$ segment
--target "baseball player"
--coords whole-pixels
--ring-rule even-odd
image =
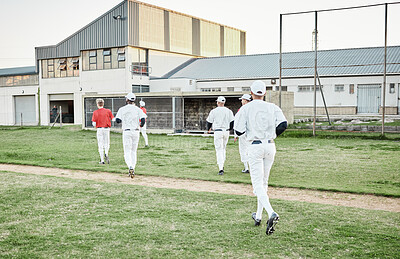
[[[147,126],[146,122],[143,127],[140,128],[140,131],[143,137],[144,137],[145,143],[145,147],[148,147],[148,137],[146,131]],[[145,103],[144,101],[141,101],[139,102],[140,108],[147,116],[147,111],[145,107]]]
[[[256,226],[260,225],[262,217],[263,207],[267,211],[269,218],[267,221],[266,234],[269,235],[273,233],[276,225],[279,220],[279,216],[274,210],[271,205],[267,193],[269,173],[273,163],[276,151],[274,139],[286,130],[287,126],[287,121],[282,111],[277,105],[263,101],[264,96],[266,93],[266,86],[262,81],[258,80],[251,85],[251,94],[254,100],[242,107],[236,116],[234,126],[237,136],[246,133],[246,138],[249,143],[248,150],[248,158],[250,169],[250,174],[254,193],[257,197],[257,212],[252,214]]]
[[[145,122],[146,115],[140,108],[136,106],[134,102],[137,97],[132,93],[130,93],[125,96],[127,105],[124,106],[119,109],[115,117],[115,121],[118,123],[122,122],[123,138],[124,158],[127,165],[129,169],[129,175],[132,179],[135,174],[134,172],[137,160],[137,149],[140,135],[139,128],[144,126]]]
[[[217,162],[219,169],[219,175],[224,175],[224,164],[226,157],[226,147],[229,137],[229,130],[233,128],[233,124],[234,118],[233,113],[229,108],[224,107],[226,100],[223,96],[219,96],[216,101],[217,101],[217,107],[211,110],[206,120],[207,124],[208,133],[211,133],[211,127],[214,131],[214,142],[216,153]]]
[[[105,160],[108,164],[110,163],[109,156],[108,152],[110,147],[110,133],[111,121],[114,117],[111,110],[103,108],[104,106],[104,99],[96,99],[98,110],[94,111],[92,118],[92,123],[93,127],[96,127],[97,131],[98,150],[100,155],[100,160],[99,164],[105,164],[104,159],[105,155]]]
[[[236,133],[235,134],[234,142],[236,142],[238,138],[239,140],[239,151],[242,163],[244,164],[244,168],[242,171],[242,173],[249,173],[248,161],[247,154],[247,149],[248,143],[246,139],[246,134],[244,134],[239,137],[238,137]],[[250,102],[251,101],[251,97],[249,94],[245,94],[238,100],[241,100],[242,106],[243,106]],[[238,113],[240,110],[239,108]]]

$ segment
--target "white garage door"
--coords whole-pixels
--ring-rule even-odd
[[[358,95],[357,102],[357,112],[360,113],[379,113],[379,109],[381,102],[380,97],[381,99],[381,85],[379,84],[366,84],[362,85],[360,84],[357,88],[357,97]]]
[[[36,119],[36,111],[35,100],[35,96],[15,96],[15,124],[17,125],[21,125],[21,118],[22,120],[22,125],[32,125],[37,124]]]

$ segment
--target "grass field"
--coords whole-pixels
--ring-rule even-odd
[[[400,197],[400,134],[387,135],[386,139],[380,139],[379,134],[365,133],[328,133],[318,132],[318,137],[310,137],[310,131],[288,131],[276,140],[278,150],[275,163],[271,171],[270,186],[303,188],[373,194]],[[73,169],[126,173],[126,166],[123,159],[122,139],[121,134],[111,133],[110,165],[99,165],[97,148],[96,133],[92,131],[83,131],[75,127],[54,128],[50,130],[46,127],[20,128],[2,127],[0,131],[0,163],[9,163],[26,164]],[[225,166],[226,174],[222,177],[218,175],[212,137],[201,137],[154,135],[150,135],[150,148],[145,148],[142,139],[138,151],[138,157],[137,174],[187,178],[238,183],[250,183],[249,175],[241,174],[242,166],[238,151],[238,144],[230,140],[227,149],[227,160]]]
[[[255,208],[255,201],[253,197],[191,192],[182,190],[159,189],[113,183],[101,183],[92,181],[22,174],[0,171],[0,258],[197,258],[376,258],[400,258],[400,213],[394,213],[280,200],[272,200],[272,204],[282,217],[274,236],[265,236],[265,227],[254,227],[250,214]]]

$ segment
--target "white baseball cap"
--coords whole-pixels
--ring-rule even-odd
[[[136,99],[136,97],[134,93],[129,93],[124,97],[127,99],[131,101],[135,101]]]
[[[145,102],[144,101],[140,101],[139,104],[141,106],[145,106]]]
[[[251,101],[251,96],[248,94],[243,94],[241,98],[238,99],[240,100],[244,99],[250,101]]]
[[[258,96],[262,96],[265,95],[266,91],[266,86],[264,82],[260,80],[258,80],[253,82],[250,88],[252,93]]]
[[[221,96],[219,96],[216,101],[218,102],[225,103],[226,101],[225,97]]]

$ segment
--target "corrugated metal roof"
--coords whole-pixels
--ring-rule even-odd
[[[20,67],[10,68],[0,69],[0,76],[8,76],[21,75],[25,75],[38,74],[36,71],[36,67],[34,66],[30,66],[26,67]]]
[[[165,78],[189,78],[199,80],[247,79],[258,78],[279,78],[279,53],[269,54],[247,55],[209,58],[199,58],[183,67],[177,71],[172,71],[163,76]],[[333,50],[324,50],[318,52],[318,75],[324,76],[383,74],[384,51],[384,47],[374,47],[370,48],[360,48]],[[305,52],[301,52],[283,53],[282,63],[284,68],[282,72],[282,77],[302,77],[314,75],[314,64],[315,54],[312,50]],[[400,74],[400,46],[392,46],[387,48],[387,74]]]

